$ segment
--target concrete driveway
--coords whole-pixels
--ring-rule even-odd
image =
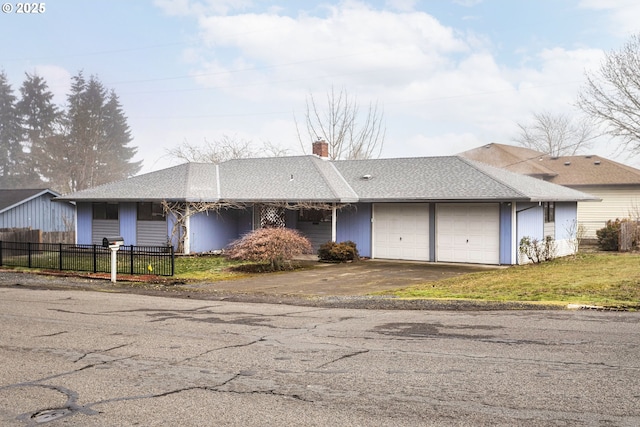
[[[333,264],[306,261],[310,268],[296,271],[259,275],[250,278],[210,283],[189,284],[184,287],[196,290],[206,290],[224,293],[247,293],[290,296],[360,296],[386,290],[395,289],[456,276],[501,267],[493,266],[429,263],[366,260],[354,263]]]

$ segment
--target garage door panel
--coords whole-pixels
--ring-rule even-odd
[[[374,235],[374,257],[379,258],[414,260],[429,260],[429,209],[428,204],[420,203],[411,203],[407,204],[397,203],[375,204],[373,229]]]
[[[438,204],[436,210],[436,257],[438,261],[499,264],[499,204],[462,204]]]

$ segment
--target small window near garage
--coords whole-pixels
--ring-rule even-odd
[[[547,223],[551,223],[555,222],[555,206],[554,202],[546,202],[543,204],[544,214],[544,222]]]
[[[118,220],[118,203],[110,203],[98,202],[93,204],[93,220]]]
[[[331,221],[331,211],[326,210],[308,209],[300,209],[298,220],[302,222],[310,222],[314,223],[329,222]]]
[[[137,204],[137,220],[142,221],[164,221],[165,219],[164,210],[161,203],[145,202],[141,202]]]

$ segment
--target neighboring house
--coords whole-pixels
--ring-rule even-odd
[[[186,223],[185,252],[202,252],[223,249],[233,240],[256,228],[272,225],[282,225],[299,230],[312,239],[315,247],[328,240],[356,242],[360,255],[371,258],[493,264],[517,264],[518,241],[524,236],[541,239],[549,233],[558,241],[559,256],[574,252],[569,225],[576,222],[576,201],[591,199],[587,194],[458,157],[446,157],[334,161],[314,155],[290,157],[241,159],[215,164],[188,163],[67,195],[59,199],[77,202],[77,243],[100,243],[103,236],[122,235],[127,245],[167,244],[176,218],[163,216],[162,201],[184,202],[186,208],[205,202],[212,203],[212,210],[193,215]]]
[[[73,231],[75,227],[75,207],[70,203],[55,203],[51,200],[61,195],[49,189],[0,189],[0,229],[25,228],[38,229],[44,232],[54,232]]]
[[[554,157],[525,148],[493,143],[474,149],[459,154],[463,157],[534,177],[556,184],[572,188],[592,195],[600,199],[602,203],[578,203],[578,223],[584,227],[585,238],[596,239],[596,230],[604,227],[607,220],[619,218],[640,218],[640,170],[594,155],[582,155]]]

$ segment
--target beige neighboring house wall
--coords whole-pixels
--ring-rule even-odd
[[[576,189],[595,196],[603,200],[599,203],[585,202],[579,202],[577,211],[578,221],[585,229],[585,233],[584,238],[593,239],[597,238],[596,231],[604,227],[606,223],[607,219],[620,219],[629,218],[638,219],[640,216],[640,185],[623,187],[617,186],[588,186],[576,188]]]
[[[502,144],[492,143],[458,154],[465,158],[541,179],[545,181],[564,186],[592,195],[601,201],[579,202],[577,210],[578,223],[585,229],[584,238],[595,239],[597,230],[603,228],[608,220],[640,217],[640,170],[596,155],[584,155],[553,157],[530,149]]]

